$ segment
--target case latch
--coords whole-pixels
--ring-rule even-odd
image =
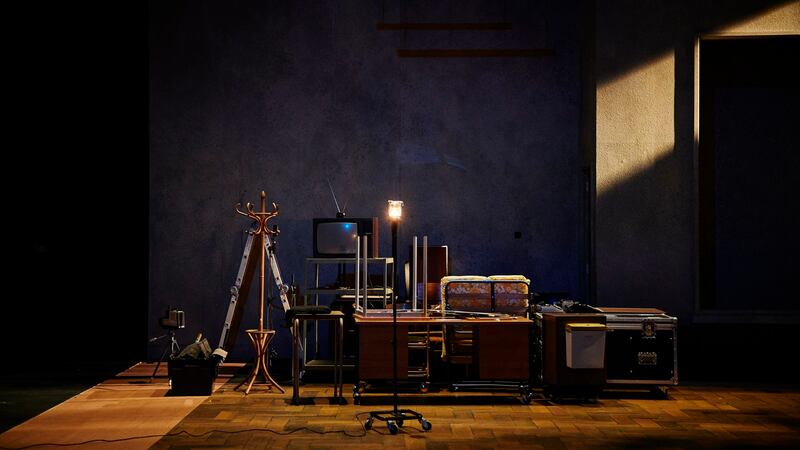
[[[642,323],[642,337],[646,339],[654,339],[656,336],[656,328],[655,321],[651,319],[645,319]]]

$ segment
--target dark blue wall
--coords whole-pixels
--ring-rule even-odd
[[[295,275],[302,284],[304,258],[311,255],[311,218],[333,216],[335,209],[325,180],[329,177],[349,217],[381,216],[381,253],[390,253],[389,226],[385,218],[386,199],[403,199],[406,205],[400,231],[400,248],[406,248],[414,234],[428,234],[431,244],[449,244],[454,274],[525,274],[539,291],[565,291],[580,297],[579,257],[582,245],[580,161],[578,147],[578,2],[375,2],[264,2],[246,6],[217,2],[151,2],[150,15],[150,93],[149,334],[159,334],[157,321],[169,304],[186,310],[188,329],[181,331],[184,342],[201,330],[216,346],[241,253],[247,220],[233,212],[235,202],[257,202],[259,190],[281,206],[279,262],[285,278]],[[543,48],[553,48],[553,56],[485,58],[399,58],[397,48]],[[378,22],[512,22],[511,31],[377,31]],[[258,308],[254,288],[241,329],[256,325]],[[277,346],[282,356],[289,356],[289,332],[279,328]],[[233,356],[246,357],[250,350],[242,337]]]

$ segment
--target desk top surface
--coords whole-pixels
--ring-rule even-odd
[[[401,324],[463,324],[480,325],[503,324],[531,324],[532,321],[523,317],[501,317],[459,318],[425,317],[398,317],[397,322]],[[378,324],[392,324],[393,317],[364,317],[355,313],[354,318],[356,323],[365,325]]]

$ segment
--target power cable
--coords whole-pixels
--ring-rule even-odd
[[[354,419],[360,424],[362,433],[357,434],[349,432],[346,430],[333,430],[321,431],[305,426],[287,431],[277,431],[266,428],[252,428],[240,430],[223,430],[215,429],[199,434],[194,434],[184,430],[172,433],[134,436],[124,438],[112,439],[95,439],[72,443],[41,443],[33,444],[21,447],[0,447],[0,449],[7,450],[21,450],[43,446],[77,446],[100,442],[111,443],[159,437],[170,437],[184,435],[194,438],[198,438],[205,437],[213,433],[222,433],[231,435],[252,432],[266,432],[282,436],[290,435],[305,430],[312,433],[320,435],[335,434],[341,434],[345,436],[354,438],[367,436],[367,431],[359,417],[369,412],[362,412],[354,415]]]

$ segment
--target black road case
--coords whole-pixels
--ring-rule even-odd
[[[598,307],[606,316],[607,333],[606,338],[606,384],[611,385],[647,385],[659,387],[673,386],[678,384],[677,336],[677,318],[670,316],[659,310],[648,308],[620,308]]]

